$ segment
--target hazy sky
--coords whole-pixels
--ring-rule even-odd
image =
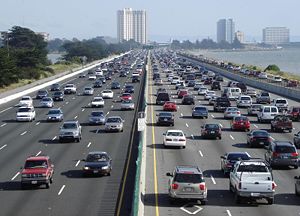
[[[35,31],[42,31],[49,32],[51,38],[59,37],[60,38],[89,38],[102,35],[116,37],[116,10],[128,7],[135,9],[146,9],[148,16],[148,35],[153,38],[153,36],[166,36],[175,38],[181,36],[187,36],[191,38],[207,36],[214,37],[216,34],[216,23],[219,18],[233,18],[236,24],[236,30],[241,30],[248,36],[261,36],[263,28],[269,26],[284,26],[290,28],[291,35],[300,36],[300,15],[299,11],[300,5],[300,0],[207,0],[115,0],[47,0],[0,0],[0,30],[6,30],[15,25],[25,26]]]

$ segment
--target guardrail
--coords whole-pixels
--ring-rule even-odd
[[[185,54],[180,53],[179,55],[183,57],[188,58],[201,63],[204,67],[221,75],[230,79],[240,82],[242,82],[247,85],[267,91],[276,94],[280,95],[284,97],[292,99],[298,101],[300,101],[300,89],[298,88],[288,87],[283,84],[279,84],[273,83],[269,80],[265,80],[252,76],[250,77],[246,75],[240,74],[242,73],[232,71],[219,67],[215,65],[204,62],[196,56]]]

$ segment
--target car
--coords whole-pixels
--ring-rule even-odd
[[[221,90],[221,83],[219,81],[215,81],[213,82],[212,82],[211,86],[211,90]]]
[[[246,116],[234,116],[230,124],[231,124],[231,130],[242,130],[249,131],[251,126],[251,124],[249,120]]]
[[[187,85],[189,87],[194,87],[196,82],[195,80],[188,80]]]
[[[225,97],[220,97],[216,98],[216,101],[215,101],[213,110],[216,112],[219,111],[224,111],[229,107],[231,106],[231,102],[230,102],[229,98]]]
[[[102,83],[100,80],[99,80],[95,81],[95,82],[93,86],[94,88],[98,88],[102,87],[103,84]]]
[[[132,75],[132,83],[139,82],[140,82],[140,77],[136,75]]]
[[[177,106],[175,102],[170,101],[166,101],[163,106],[163,110],[166,111],[172,111],[176,112],[177,110]]]
[[[63,114],[62,110],[59,108],[52,108],[54,109],[50,109],[47,114],[47,121],[62,121],[64,117]]]
[[[293,125],[292,121],[288,115],[283,114],[279,114],[274,117],[274,119],[272,119],[270,123],[271,123],[271,131],[274,132],[280,131],[281,132],[287,131],[291,133],[293,129]]]
[[[247,91],[247,87],[244,83],[238,82],[236,85],[236,87],[240,88],[242,93],[245,93]]]
[[[268,79],[268,77],[267,73],[263,72],[261,72],[258,76],[259,79]]]
[[[16,121],[31,121],[35,120],[36,114],[34,107],[26,106],[24,106],[19,108],[16,114]]]
[[[262,105],[260,104],[251,104],[251,106],[247,108],[247,112],[249,116],[255,116],[259,113],[262,108]]]
[[[206,87],[200,87],[198,91],[198,95],[205,95],[205,94],[208,90],[208,88]]]
[[[80,123],[76,120],[68,120],[70,121],[65,121],[61,127],[60,126],[59,137],[59,142],[62,142],[66,140],[70,140],[80,142],[80,141],[82,138],[82,129]]]
[[[106,83],[106,80],[104,76],[101,76],[97,79],[100,81],[104,84]]]
[[[96,80],[97,79],[96,75],[92,74],[90,74],[88,78],[90,80]]]
[[[32,107],[33,105],[33,101],[31,97],[29,96],[23,96],[20,100],[18,106],[23,107],[23,106],[27,106]]]
[[[63,101],[64,99],[64,92],[60,91],[57,91],[53,93],[52,97],[53,101]]]
[[[296,176],[294,177],[295,181],[295,195],[299,197],[300,195],[300,176]]]
[[[21,168],[21,189],[25,189],[29,186],[39,186],[44,185],[48,189],[53,182],[54,166],[49,156],[44,156],[40,155],[38,156],[31,156],[26,159],[24,167]]]
[[[170,97],[169,93],[165,92],[158,92],[156,99],[156,105],[163,105],[165,102],[170,101]]]
[[[135,109],[135,105],[133,101],[134,100],[128,99],[126,100],[122,100],[121,104],[120,106],[121,110],[133,110]]]
[[[300,121],[300,106],[290,106],[288,110],[287,111],[287,115],[289,115],[292,120],[295,121]]]
[[[214,96],[216,96],[215,91],[213,91],[207,90],[204,95],[204,99],[207,100],[208,100]]]
[[[157,89],[156,92],[156,97],[160,92],[164,93],[162,92],[166,93],[167,92],[166,88],[163,88],[161,87]]]
[[[201,137],[204,138],[212,138],[217,139],[217,138],[221,139],[222,137],[222,133],[221,126],[219,124],[213,123],[207,123],[201,126]]]
[[[124,92],[127,93],[132,93],[130,94],[134,93],[134,86],[129,84],[127,84],[126,86],[125,84]]]
[[[77,89],[75,84],[69,83],[71,84],[66,84],[66,86],[64,88],[64,94],[76,94],[77,93]]]
[[[183,98],[183,96],[188,94],[189,93],[187,89],[183,89],[179,91],[178,94],[178,98]]]
[[[255,89],[249,88],[248,88],[245,93],[247,95],[251,97],[256,97],[257,95],[257,91]]]
[[[85,78],[86,76],[86,74],[84,73],[80,73],[79,76],[79,78]]]
[[[280,112],[289,110],[288,109],[288,100],[284,98],[277,98],[273,100],[271,104],[272,105],[277,107],[279,111]]]
[[[87,86],[88,87],[84,87],[83,94],[84,95],[93,95],[94,94],[94,90],[93,87]]]
[[[174,115],[170,112],[158,112],[160,113],[156,114],[157,118],[156,125],[160,126],[163,125],[170,126],[174,126]]]
[[[59,91],[60,89],[60,84],[59,83],[55,83],[51,85],[50,90],[51,91]]]
[[[154,85],[163,85],[163,82],[161,78],[156,78],[154,81]]]
[[[263,91],[259,93],[256,98],[256,103],[261,104],[270,104],[271,102],[270,93],[268,92]]]
[[[111,83],[111,89],[120,89],[121,87],[120,83],[115,81]]]
[[[271,137],[269,133],[265,130],[255,129],[250,131],[247,135],[247,144],[250,148],[255,147],[262,147],[269,146],[271,141]]]
[[[171,82],[171,85],[175,85],[179,82],[177,81],[180,81],[180,78],[178,76],[174,76]]]
[[[163,143],[164,147],[168,147],[171,146],[175,147],[186,148],[186,139],[185,135],[182,130],[168,130],[164,133],[163,134]]]
[[[227,119],[231,119],[236,116],[241,116],[241,113],[237,107],[227,107],[224,113],[224,118]]]
[[[110,73],[106,73],[105,78],[107,80],[111,80],[112,78],[112,74]]]
[[[132,100],[133,99],[131,94],[129,93],[122,93],[122,95],[120,97],[121,101],[130,100]]]
[[[182,102],[182,105],[189,105],[193,104],[194,106],[195,102],[195,99],[193,95],[191,94],[187,94],[183,96],[182,100],[181,104]]]
[[[83,170],[83,176],[98,175],[104,175],[109,176],[111,175],[112,167],[112,160],[110,156],[109,156],[107,152],[99,151],[92,151],[94,152],[89,152],[86,158],[82,160],[84,163],[82,170]]]
[[[105,132],[117,131],[118,132],[123,132],[123,126],[124,120],[119,116],[111,116],[107,118],[105,124]]]
[[[88,118],[89,120],[89,124],[92,125],[98,124],[103,125],[104,125],[106,121],[106,117],[103,111],[104,110],[101,110],[97,111],[93,111],[89,114]]]
[[[252,98],[250,96],[246,95],[240,95],[236,102],[238,108],[239,107],[246,107],[246,108],[251,106],[252,102]]]
[[[112,99],[114,95],[113,91],[108,89],[106,89],[102,91],[101,94],[102,98],[105,99]]]
[[[180,81],[180,80],[176,82],[175,89],[178,90],[179,88],[183,89],[184,87],[184,90],[186,86],[184,81]]]
[[[298,133],[294,134],[294,136],[293,140],[294,144],[296,147],[296,148],[300,148],[300,130]]]
[[[42,99],[43,97],[47,97],[49,94],[47,90],[43,89],[41,90],[39,90],[36,95],[36,99]]]
[[[196,106],[195,105],[192,111],[192,117],[195,118],[201,117],[202,118],[208,118],[208,111],[207,107],[199,105]]]
[[[265,160],[269,163],[271,167],[276,166],[292,166],[296,169],[298,168],[299,162],[299,155],[296,148],[291,141],[285,141],[271,140],[270,145],[266,147],[267,151],[265,154]]]
[[[52,108],[54,106],[54,102],[52,98],[50,97],[43,97],[40,102],[40,107]]]
[[[92,101],[91,102],[91,107],[104,107],[105,102],[103,98],[101,97],[94,97]]]
[[[282,82],[282,78],[279,76],[274,76],[272,80],[272,82],[277,83],[281,83]]]
[[[214,105],[216,101],[216,99],[219,97],[216,95],[212,95],[210,99],[208,101],[209,106],[210,105]]]
[[[203,84],[204,83],[196,82],[193,89],[195,90],[193,91],[197,91],[202,87],[204,87]]]
[[[176,166],[172,173],[165,173],[170,178],[168,182],[168,194],[171,205],[177,200],[200,200],[201,204],[205,206],[207,199],[207,189],[203,173],[198,166],[191,166],[188,165],[184,166]]]
[[[275,106],[262,106],[262,107],[259,113],[257,113],[257,118],[258,122],[262,123],[265,122],[269,122],[273,120],[275,116],[279,114],[278,108]]]
[[[236,162],[240,160],[245,160],[243,161],[250,160],[251,156],[246,152],[228,152],[221,156],[220,155],[221,161],[221,170],[225,176],[229,174],[233,169]]]

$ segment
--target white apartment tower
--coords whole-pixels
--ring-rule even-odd
[[[217,23],[217,42],[220,43],[221,41],[225,41],[229,43],[233,43],[233,42],[235,38],[235,24],[233,20],[234,19],[220,19]]]
[[[146,11],[144,10],[133,10],[130,8],[125,8],[125,9],[117,11],[117,27],[118,41],[121,42],[124,40],[128,41],[132,39],[139,43],[144,44],[148,43],[147,42],[147,30],[146,25],[147,21],[146,16]]]
[[[284,27],[268,27],[263,29],[263,43],[268,44],[276,45],[280,44],[284,44],[289,43],[290,39],[290,33],[288,28]]]

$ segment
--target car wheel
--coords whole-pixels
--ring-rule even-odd
[[[290,134],[292,131],[292,129],[290,129],[289,132]]]
[[[236,204],[240,204],[241,202],[241,198],[236,192],[234,198]]]
[[[298,165],[296,165],[295,164],[294,169],[298,169]]]
[[[295,195],[299,197],[300,195],[300,194],[295,186]]]
[[[172,198],[169,198],[170,205],[171,204],[175,204],[176,203],[176,199]]]
[[[208,201],[204,200],[200,200],[201,204],[202,205],[206,205],[206,202]]]
[[[53,178],[52,176],[49,180],[50,184],[53,184]]]
[[[46,189],[49,189],[50,187],[50,182],[49,182],[47,183],[46,183],[45,187],[46,185]]]
[[[272,205],[274,202],[274,198],[268,198],[267,201],[269,205]]]
[[[110,176],[112,174],[109,172],[108,171],[107,176]]]

